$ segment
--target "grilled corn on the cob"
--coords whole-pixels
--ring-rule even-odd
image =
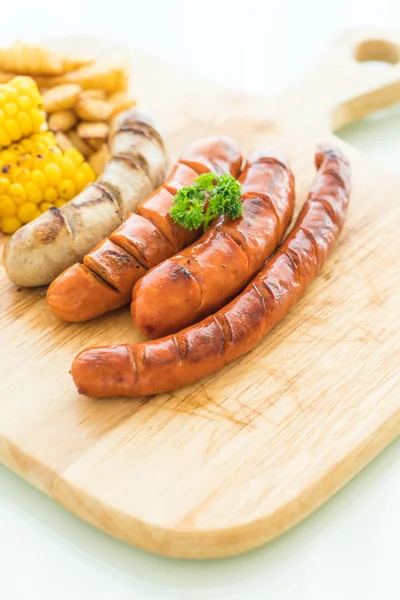
[[[18,141],[23,138],[39,132],[45,121],[45,116],[42,107],[42,99],[35,82],[29,77],[24,77],[20,76],[15,78],[8,83],[0,87],[0,149],[5,148],[14,142]]]
[[[59,208],[81,191],[90,182],[95,180],[95,176],[91,167],[77,150],[72,148],[62,152],[58,146],[52,132],[41,132],[12,145],[8,148],[0,152],[0,229],[5,233],[10,234],[16,231],[21,225],[30,221],[52,206]]]

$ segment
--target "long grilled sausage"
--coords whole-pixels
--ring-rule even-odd
[[[182,155],[165,183],[146,200],[138,206],[136,213],[129,215],[119,228],[84,257],[83,264],[75,264],[61,274],[48,289],[47,300],[50,308],[55,315],[67,321],[82,321],[91,319],[129,303],[132,297],[132,290],[136,281],[145,274],[147,270],[179,251],[199,237],[200,231],[189,231],[175,224],[169,214],[174,196],[179,188],[192,184],[199,174],[212,171],[219,174],[229,172],[236,177],[240,172],[244,158],[236,142],[226,136],[213,136],[202,139],[191,145]]]
[[[215,220],[210,230],[191,246],[149,271],[134,287],[131,310],[136,327],[149,338],[157,338],[180,330],[219,310],[240,292],[262,267],[281,241],[293,215],[294,199],[294,177],[284,161],[271,150],[263,150],[254,155],[239,179],[242,189],[243,216],[234,220],[224,216]]]
[[[112,156],[103,173],[96,182],[90,184],[77,196],[61,208],[51,208],[36,219],[20,228],[7,242],[4,252],[4,265],[10,279],[18,285],[30,287],[48,284],[67,267],[79,260],[97,243],[116,228],[127,215],[163,181],[166,168],[166,154],[162,139],[152,120],[135,109],[131,109],[120,114],[115,120],[110,137],[110,147]]]
[[[317,177],[314,185],[293,229],[279,250],[258,275],[236,299],[223,309],[194,326],[159,340],[132,345],[128,344],[86,349],[77,356],[72,366],[72,376],[80,393],[93,397],[133,396],[154,394],[169,391],[194,382],[222,368],[227,364],[250,350],[286,315],[321,269],[343,225],[350,194],[350,169],[348,161],[339,150],[332,147],[320,147],[316,155]]]

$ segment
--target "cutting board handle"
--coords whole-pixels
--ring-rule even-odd
[[[314,70],[300,81],[288,93],[295,97],[301,118],[307,122],[318,120],[320,129],[334,131],[375,111],[400,102],[400,31],[381,29],[367,29],[362,28],[347,30],[333,42],[327,51],[319,60]],[[294,127],[291,121],[287,126]],[[300,116],[294,115],[293,121]],[[387,63],[381,65],[376,62]]]

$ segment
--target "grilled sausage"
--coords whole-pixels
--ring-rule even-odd
[[[179,188],[192,184],[199,174],[212,171],[219,174],[229,172],[236,177],[240,172],[244,160],[238,145],[230,137],[212,136],[200,140],[190,146],[179,159],[166,182],[138,207],[136,212],[127,217],[120,227],[85,256],[82,264],[77,263],[62,273],[48,289],[47,300],[50,308],[55,315],[67,321],[81,321],[88,320],[129,303],[132,297],[132,289],[136,281],[145,274],[147,270],[179,251],[199,237],[201,230],[189,231],[174,223],[169,214],[174,196]]]
[[[227,364],[250,350],[285,316],[301,296],[322,267],[343,226],[350,193],[350,169],[348,161],[339,150],[333,147],[320,147],[316,155],[317,177],[314,185],[293,229],[274,257],[269,260],[259,274],[236,299],[223,309],[199,323],[180,332],[155,341],[86,349],[78,355],[72,365],[72,375],[79,392],[92,397],[133,396],[154,394],[173,390],[196,381],[222,368]]]
[[[132,317],[137,328],[149,338],[157,338],[178,331],[218,310],[238,294],[256,274],[281,241],[293,215],[294,199],[294,178],[287,165],[270,150],[265,150],[253,156],[239,180],[242,188],[243,216],[234,220],[226,216],[216,219],[209,230],[193,245],[154,268],[135,285],[131,307]]]
[[[6,243],[4,253],[4,265],[10,279],[18,285],[30,287],[48,284],[67,267],[79,260],[98,242],[113,231],[129,213],[164,180],[166,165],[166,155],[162,139],[152,120],[135,109],[131,109],[119,115],[115,121],[110,138],[110,147],[113,155],[99,179],[85,188],[80,194],[60,209],[51,208],[36,219],[19,229]]]

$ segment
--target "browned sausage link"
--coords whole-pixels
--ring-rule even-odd
[[[48,289],[47,300],[50,308],[55,315],[67,321],[83,321],[91,319],[129,303],[135,282],[152,267],[179,251],[199,237],[200,231],[189,231],[179,226],[170,218],[169,211],[173,204],[173,197],[181,187],[191,185],[200,173],[212,171],[217,173],[228,172],[237,177],[242,169],[243,157],[238,146],[232,139],[222,136],[212,136],[193,143],[182,155],[165,183],[143,202],[138,207],[136,213],[130,214],[117,229],[83,258],[83,265],[75,264],[57,277]]]
[[[254,161],[250,162],[239,178],[242,187],[243,216],[234,220],[224,216],[215,220],[210,229],[196,242],[178,254],[161,263],[142,278],[134,287],[131,309],[133,319],[138,329],[147,337],[156,338],[172,333],[200,320],[224,306],[241,291],[260,269],[279,244],[292,218],[294,202],[294,177],[284,161],[270,149],[257,154]]]
[[[200,323],[178,333],[156,341],[87,349],[79,354],[73,363],[72,372],[75,384],[81,393],[94,397],[129,396],[146,395],[169,391],[194,382],[222,368],[228,363],[250,350],[285,316],[320,270],[343,225],[350,194],[350,170],[349,163],[340,151],[332,147],[321,147],[316,154],[316,165],[319,170],[315,183],[293,229],[277,253],[242,293],[226,307]]]

